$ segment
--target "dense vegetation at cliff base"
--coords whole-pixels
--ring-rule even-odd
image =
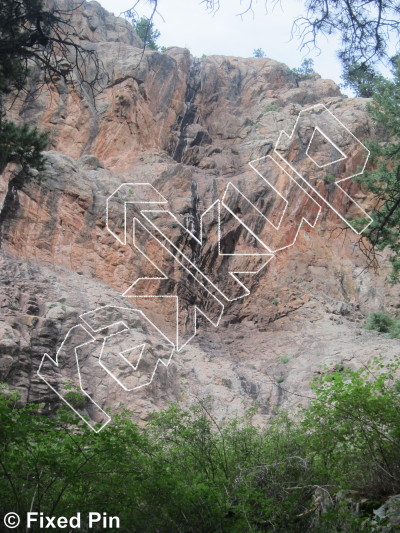
[[[389,496],[400,493],[400,381],[396,378],[399,362],[384,365],[378,360],[361,370],[339,369],[321,374],[312,386],[314,398],[306,409],[300,410],[294,420],[286,413],[277,413],[266,428],[253,427],[251,417],[219,423],[215,420],[210,401],[205,401],[186,411],[172,405],[166,412],[154,414],[144,429],[137,426],[126,411],[97,435],[70,411],[60,409],[52,416],[39,415],[37,405],[19,406],[17,395],[4,387],[0,396],[0,425],[1,441],[0,464],[0,507],[3,514],[13,511],[23,516],[30,510],[53,516],[67,516],[94,511],[120,517],[122,532],[228,532],[381,531],[378,517],[373,513]],[[21,521],[20,531],[26,531]]]

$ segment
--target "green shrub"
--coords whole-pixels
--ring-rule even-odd
[[[271,104],[267,104],[264,108],[264,112],[268,112],[275,111],[279,110],[280,108],[277,104],[273,103],[269,103]]]
[[[256,58],[265,58],[266,55],[263,49],[259,48],[253,50],[253,57]]]
[[[400,337],[400,316],[395,317],[383,312],[374,312],[369,315],[365,328],[369,330],[374,330],[378,331],[382,333],[389,333],[390,338],[396,338]]]
[[[385,313],[381,312],[374,312],[369,315],[365,328],[371,330],[375,330],[384,333],[388,333],[393,324],[393,318],[389,315]]]
[[[379,358],[366,368],[356,371],[345,369],[320,376],[312,385],[316,397],[296,422],[284,413],[273,417],[266,428],[253,427],[250,416],[219,422],[214,417],[211,401],[204,401],[186,410],[173,405],[163,412],[154,413],[144,429],[134,423],[129,412],[116,416],[104,430],[95,435],[71,410],[60,409],[51,416],[38,415],[38,405],[32,404],[22,407],[13,393],[0,386],[0,465],[0,512],[4,514],[13,510],[24,516],[28,510],[59,516],[71,516],[79,510],[82,514],[98,509],[121,519],[121,530],[149,533],[179,531],[186,533],[304,532],[321,533],[372,531],[373,512],[388,494],[400,493],[400,383],[397,378],[400,364],[396,361],[385,366]],[[357,491],[363,502],[363,511],[357,515],[346,502],[336,506],[334,496],[349,490]],[[332,504],[322,511],[316,503],[322,492]],[[64,383],[63,388],[74,391],[73,384]]]
[[[76,391],[70,391],[66,393],[65,392],[64,396],[66,400],[70,405],[76,409],[82,409],[87,404],[88,398],[86,395]]]
[[[300,67],[291,69],[292,75],[293,73],[297,81],[300,81],[304,80],[311,79],[313,78],[315,74],[314,67],[314,62],[311,58],[307,58],[302,61]]]
[[[367,366],[359,370],[342,369],[335,372],[323,375],[313,382],[312,387],[316,394],[316,399],[305,412],[302,426],[308,436],[309,452],[314,452],[315,466],[323,479],[328,478],[336,487],[361,491],[370,497],[378,498],[383,494],[393,494],[400,490],[400,394],[398,388],[393,386],[400,368],[399,359],[384,365],[381,358],[377,358]]]
[[[143,41],[145,47],[151,50],[158,50],[159,48],[156,42],[160,36],[160,30],[156,29],[152,20],[143,16],[137,19],[133,17],[132,24],[137,34]]]
[[[396,319],[398,320],[395,320],[391,328],[390,327],[389,336],[392,338],[400,338],[400,319]]]

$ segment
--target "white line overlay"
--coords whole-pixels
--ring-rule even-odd
[[[106,199],[106,228],[121,246],[133,246],[139,259],[153,271],[137,274],[122,295],[134,302],[134,308],[108,305],[80,314],[81,322],[68,330],[54,358],[44,353],[37,373],[58,396],[95,432],[101,431],[112,419],[104,409],[104,400],[97,399],[98,389],[109,378],[128,394],[151,384],[160,365],[168,368],[174,352],[179,352],[196,336],[198,316],[202,316],[216,327],[220,324],[226,304],[250,295],[249,280],[260,273],[278,253],[294,245],[303,226],[315,228],[323,208],[331,210],[357,234],[362,233],[373,220],[343,188],[346,181],[364,172],[370,152],[323,103],[300,111],[291,133],[281,131],[272,154],[249,162],[251,172],[242,179],[229,179],[221,198],[213,202],[199,217],[197,231],[189,230],[168,208],[168,201],[151,183],[124,182]],[[85,414],[69,398],[66,388],[60,385],[60,376],[69,379],[75,375],[77,387],[86,398]],[[350,205],[360,218],[368,221],[362,230],[358,231],[340,207]],[[227,237],[230,230],[244,236],[244,242],[253,242],[249,252],[236,251],[236,240],[233,244]],[[335,195],[327,197],[317,176],[327,170],[335,187]],[[213,270],[204,272],[204,254],[216,249]],[[128,205],[132,211],[132,242],[128,234]],[[297,197],[300,191],[303,201],[300,206],[290,201],[293,194]],[[298,227],[285,233],[288,221]],[[167,304],[173,307],[170,318],[165,311]],[[264,198],[273,199],[272,203],[265,202]]]

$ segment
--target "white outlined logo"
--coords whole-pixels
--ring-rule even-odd
[[[303,226],[315,227],[323,209],[329,209],[359,235],[373,221],[344,188],[350,179],[364,172],[370,152],[322,103],[300,112],[291,133],[281,132],[272,154],[249,162],[251,172],[228,180],[219,199],[213,202],[190,228],[169,210],[167,199],[150,183],[122,183],[106,200],[106,226],[111,235],[123,246],[133,246],[144,266],[123,294],[135,307],[105,306],[80,315],[81,322],[68,331],[54,359],[45,353],[37,374],[97,433],[106,426],[110,418],[96,399],[96,380],[113,379],[124,392],[131,392],[151,384],[159,365],[168,366],[174,352],[179,352],[196,336],[198,316],[202,316],[216,327],[220,323],[226,304],[249,296],[251,278],[259,273],[282,251],[294,245]],[[60,374],[71,379],[71,373],[76,376],[76,382],[87,400],[90,421],[70,402],[60,384]],[[321,175],[328,171],[334,192],[327,193]],[[368,223],[360,232],[351,224],[355,217],[366,219]],[[131,234],[129,229],[128,206],[133,209]],[[236,238],[241,238],[244,245],[239,249]],[[93,377],[93,368],[97,369],[97,375]]]
[[[142,388],[151,383],[159,365],[168,366],[174,351],[174,345],[147,318],[141,311],[127,307],[107,305],[79,315],[83,324],[79,324],[69,329],[54,358],[45,353],[37,373],[61,399],[96,432],[101,431],[112,419],[102,408],[96,398],[100,385],[106,381],[109,375],[122,389],[129,392]],[[90,413],[90,419],[85,418],[69,397],[67,391],[60,382],[60,377],[65,377],[66,381],[73,380],[85,398],[86,408]],[[97,366],[97,373],[92,372]]]

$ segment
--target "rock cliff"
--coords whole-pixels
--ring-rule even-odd
[[[369,199],[350,177],[337,187],[333,181],[356,174],[363,161],[349,132],[362,141],[375,135],[363,99],[344,97],[335,82],[315,76],[299,81],[287,66],[272,60],[213,56],[194,59],[186,49],[170,48],[165,52],[141,51],[141,42],[127,22],[109,14],[96,2],[84,3],[74,13],[72,22],[82,43],[95,49],[102,63],[103,83],[96,98],[82,86],[60,79],[54,86],[34,92],[41,76],[33,71],[29,95],[19,98],[12,109],[17,120],[25,120],[51,130],[51,139],[45,171],[29,181],[19,182],[8,168],[1,178],[0,199],[1,262],[0,379],[21,391],[23,400],[45,402],[44,411],[53,409],[61,400],[36,373],[45,352],[53,358],[69,330],[81,321],[81,314],[106,306],[142,309],[170,339],[174,334],[175,311],[168,296],[179,296],[178,320],[183,344],[194,330],[193,308],[199,307],[197,336],[173,356],[169,366],[159,366],[150,385],[128,392],[99,365],[99,343],[94,353],[84,355],[81,376],[102,409],[129,407],[144,421],[151,410],[163,408],[172,400],[188,404],[210,394],[219,416],[241,414],[246,407],[257,405],[255,420],[261,423],[279,406],[292,409],[308,400],[310,379],[328,365],[358,365],[380,353],[387,357],[398,353],[398,342],[362,328],[369,311],[400,309],[399,290],[386,284],[390,268],[383,258],[379,271],[365,270],[365,259],[356,245],[359,236],[345,225],[369,206]],[[315,141],[309,137],[314,125],[307,118],[294,130],[299,113],[321,104],[316,110],[323,119],[330,112],[346,128]],[[165,212],[143,214],[138,184],[150,184],[167,203],[151,208]],[[65,381],[77,379],[73,361],[66,361],[64,367],[49,369],[54,390],[61,390]],[[135,322],[133,326],[142,340],[148,331]],[[107,211],[107,201],[121,185],[112,208]],[[158,241],[157,227],[170,239]],[[96,421],[88,405],[80,408]],[[157,278],[157,268],[165,273],[168,280]],[[133,242],[131,218],[137,219]],[[214,326],[202,316],[218,318]],[[152,358],[159,347],[154,336]],[[292,130],[296,139],[292,144],[287,142]],[[164,296],[155,303],[148,296]],[[126,206],[126,241],[123,239]],[[324,161],[336,161],[330,169]]]

